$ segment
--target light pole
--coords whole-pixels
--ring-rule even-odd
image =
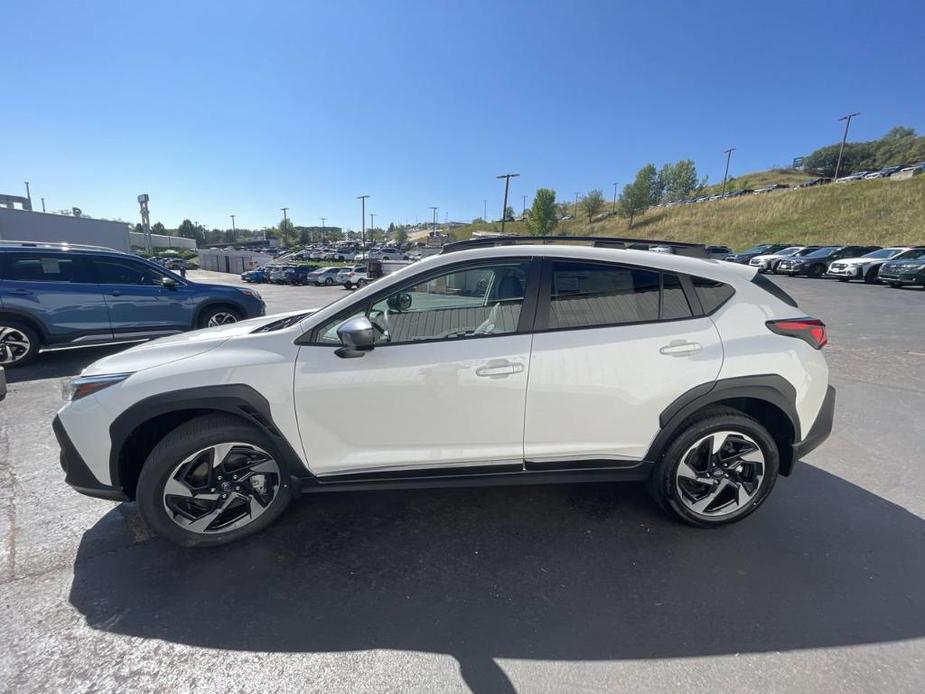
[[[152,249],[150,234],[149,213],[148,202],[149,204],[149,194],[141,194],[137,196],[137,200],[140,206],[140,210],[146,245],[146,250],[150,253]]]
[[[28,203],[28,210],[32,211],[32,205],[30,189],[30,184],[28,181],[24,181],[27,195],[26,196]]]
[[[235,219],[236,215],[232,214],[230,216],[232,223],[232,241],[236,241],[236,232]]]
[[[361,241],[365,251],[366,240],[365,223],[365,200],[371,196],[368,195],[361,195],[356,198],[361,200]]]
[[[44,214],[46,211],[45,206],[45,202],[44,197],[41,197],[42,211]]]
[[[728,176],[728,174],[732,152],[736,150],[733,146],[732,148],[725,150],[726,158],[726,163],[723,184],[722,197],[725,199]]]
[[[377,215],[374,213],[369,213],[370,221],[370,240],[372,243],[373,239],[374,229],[375,228],[374,223],[374,217]]]
[[[614,188],[613,205],[612,209],[612,213],[616,214],[617,196],[618,186],[618,182],[614,182],[613,184]]]
[[[510,179],[520,176],[518,173],[509,173],[496,176],[497,179],[505,178],[505,185],[504,200],[502,208],[501,225],[501,232],[503,235],[505,226],[509,187]]]
[[[437,210],[440,208],[432,206],[428,209],[431,209],[433,214],[432,231],[432,237],[436,239],[437,233]]]
[[[287,214],[289,207],[284,207],[280,208],[283,213],[283,227],[285,231],[282,231],[281,236],[283,237],[281,241],[285,242],[286,236],[286,231],[288,231],[288,225],[287,220],[288,222]]]
[[[526,216],[525,215],[526,201],[527,197],[526,195],[522,195],[522,217]]]
[[[842,117],[838,121],[845,121],[845,127],[843,137],[839,151],[835,172],[834,179],[837,179],[839,175],[841,163],[846,142],[849,127],[852,118],[861,114],[859,112],[855,112]]]
[[[325,225],[326,219],[325,217],[321,217],[322,230],[321,233],[321,240],[323,244],[325,237]]]
[[[579,192],[575,192],[575,212],[574,217],[576,221],[578,220],[579,216],[579,198],[580,194]]]

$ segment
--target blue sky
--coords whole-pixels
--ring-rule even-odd
[[[731,174],[768,168],[840,139],[839,115],[861,110],[852,127],[852,139],[874,139],[896,124],[925,130],[925,76],[921,70],[925,2],[860,2],[468,2],[464,0],[419,2],[36,2],[7,3],[0,52],[4,81],[0,97],[0,192],[18,193],[27,179],[51,211],[77,205],[92,216],[138,220],[136,194],[150,193],[152,220],[174,227],[185,217],[225,229],[233,212],[240,227],[274,225],[287,205],[296,224],[360,227],[359,193],[371,194],[366,210],[377,213],[376,224],[429,219],[431,204],[458,221],[482,215],[482,199],[497,218],[504,188],[494,175],[518,171],[510,196],[515,209],[540,186],[553,187],[561,200],[600,187],[609,198],[613,181],[628,182],[641,165],[691,158],[713,182],[723,177],[724,149],[736,145]]]

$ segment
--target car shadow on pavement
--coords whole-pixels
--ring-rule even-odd
[[[128,348],[139,343],[122,343],[122,344],[74,349],[59,350],[39,353],[34,362],[25,366],[7,369],[6,374],[8,383],[17,383],[72,376],[77,374],[90,364],[105,357]]]
[[[248,541],[211,550],[183,550],[159,540],[133,541],[124,519],[135,507],[122,504],[84,534],[76,560],[70,600],[91,627],[113,633],[221,649],[316,653],[378,649],[398,649],[448,654],[458,660],[461,676],[473,691],[514,691],[496,659],[601,660],[668,658],[779,651],[883,642],[925,637],[925,522],[910,512],[829,473],[802,463],[754,516],[737,525],[715,530],[688,529],[661,515],[639,485],[588,485],[315,495],[299,500],[273,528]]]

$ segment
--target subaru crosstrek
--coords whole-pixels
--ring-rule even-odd
[[[0,364],[9,368],[25,365],[42,349],[87,346],[126,341],[138,341],[198,328],[223,324],[264,315],[265,305],[258,293],[250,289],[193,282],[142,258],[106,248],[60,244],[2,241],[0,245]]]
[[[698,526],[719,526],[744,518],[767,499],[779,475],[789,476],[797,460],[820,444],[831,430],[835,398],[821,350],[827,339],[823,322],[805,315],[788,295],[753,268],[721,261],[617,248],[533,244],[468,248],[465,242],[396,272],[320,310],[285,314],[164,338],[99,360],[66,385],[67,402],[53,422],[67,482],[83,493],[108,499],[135,500],[144,519],[159,534],[182,545],[211,545],[242,538],[271,524],[297,493],[458,485],[500,485],[592,481],[645,480],[658,503],[682,520]]]

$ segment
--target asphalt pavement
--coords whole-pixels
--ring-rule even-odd
[[[122,346],[43,354],[34,366],[9,372],[10,394],[0,406],[0,632],[0,691],[547,692],[635,691],[920,692],[925,687],[925,292],[817,280],[776,278],[807,312],[829,324],[831,380],[839,391],[833,436],[785,478],[757,514],[735,526],[714,530],[690,529],[660,514],[638,484],[612,484],[312,495],[296,502],[278,523],[257,537],[219,550],[184,550],[152,537],[132,506],[84,498],[64,485],[50,422],[60,403],[60,379]],[[323,305],[348,293],[339,288],[259,286],[271,312]],[[190,277],[237,281],[214,273],[193,273]]]

